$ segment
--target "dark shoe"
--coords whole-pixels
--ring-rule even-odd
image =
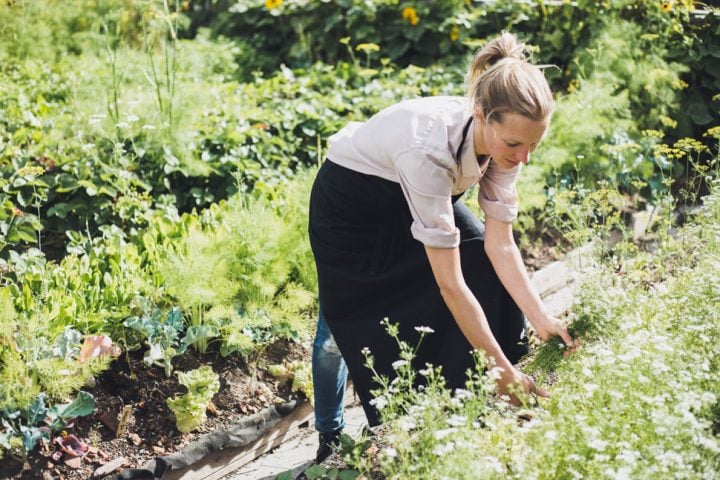
[[[336,430],[338,431],[327,433],[319,433],[319,444],[315,460],[317,464],[321,463],[331,455],[336,450],[340,443],[340,436],[343,430]]]

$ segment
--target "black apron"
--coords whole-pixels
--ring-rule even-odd
[[[422,243],[412,237],[410,229],[413,219],[399,184],[376,176],[360,173],[336,164],[329,159],[321,166],[314,183],[310,199],[309,230],[311,244],[317,266],[320,302],[329,327],[348,367],[349,373],[371,426],[379,424],[379,414],[369,402],[373,397],[371,391],[378,387],[361,351],[367,346],[374,358],[374,368],[379,374],[392,378],[396,375],[391,363],[399,359],[398,343],[387,334],[381,322],[385,317],[399,326],[400,338],[414,347],[421,337],[414,327],[427,326],[435,331],[424,338],[413,364],[416,369],[425,368],[426,363],[441,367],[447,386],[451,388],[463,387],[467,378],[466,371],[474,368],[472,348],[460,330],[441,296]],[[510,361],[515,364],[528,350],[524,316],[500,282],[484,250],[484,225],[458,200],[459,196],[452,199],[455,223],[460,232],[460,257],[465,281],[483,308],[494,336]],[[463,134],[463,141],[471,123],[467,122]]]

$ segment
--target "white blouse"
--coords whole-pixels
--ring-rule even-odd
[[[462,97],[428,97],[404,101],[382,110],[365,122],[352,122],[329,138],[328,160],[357,172],[377,176],[400,184],[410,209],[413,220],[411,230],[413,237],[427,246],[445,248],[453,248],[459,245],[460,235],[454,223],[451,196],[463,192],[479,181],[478,202],[486,216],[504,222],[511,222],[517,217],[518,203],[516,181],[521,165],[504,170],[487,157],[477,158],[474,151],[473,125],[469,128],[458,162],[455,157],[462,138],[463,130],[472,113],[469,99]]]

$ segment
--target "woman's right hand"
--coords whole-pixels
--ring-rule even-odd
[[[524,399],[531,395],[535,395],[546,398],[550,396],[549,392],[542,388],[537,387],[533,379],[516,368],[511,366],[502,370],[500,377],[496,380],[496,386],[498,394],[502,396],[507,395],[511,404],[518,406],[522,404]]]

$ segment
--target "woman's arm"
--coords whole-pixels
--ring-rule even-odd
[[[494,360],[496,366],[501,368],[501,376],[497,380],[497,387],[500,394],[507,394],[515,404],[519,403],[517,396],[513,394],[513,385],[526,393],[536,393],[541,396],[548,396],[547,392],[541,389],[536,389],[532,379],[523,374],[512,365],[504,354],[491,331],[485,315],[478,301],[466,284],[462,274],[458,248],[435,248],[426,246],[426,252],[435,278],[443,298],[464,335],[475,349],[482,351]]]
[[[566,345],[575,348],[575,343],[562,322],[548,313],[540,297],[533,287],[531,283],[519,251],[514,241],[511,224],[487,217],[485,223],[485,250],[500,280],[519,307],[531,323],[536,333],[541,339],[546,340],[554,336],[559,336]]]

